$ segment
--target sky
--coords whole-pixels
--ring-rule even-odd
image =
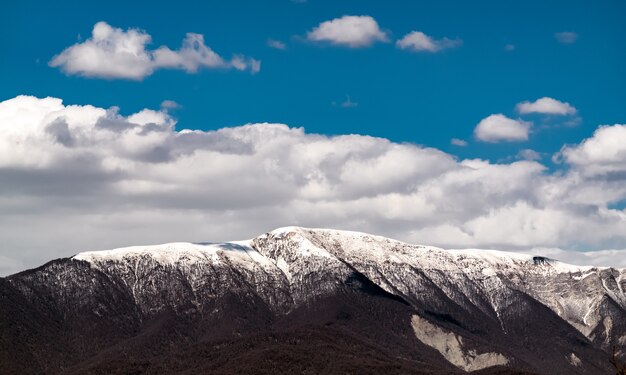
[[[546,254],[571,262],[626,267],[626,149],[626,4],[622,1],[462,1],[271,0],[215,2],[108,1],[105,6],[74,1],[57,3],[26,1],[3,4],[0,13],[0,225],[0,276],[85,250],[174,241],[217,241],[248,238],[281,226],[296,225],[358,230],[446,248],[490,248]]]

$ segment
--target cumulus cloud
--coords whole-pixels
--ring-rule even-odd
[[[594,132],[593,137],[585,140],[581,143],[576,145],[564,146],[557,156],[557,160],[562,160],[588,176],[613,176],[619,178],[626,175],[626,125],[617,124],[612,126],[601,126]]]
[[[577,109],[568,103],[564,102],[548,97],[543,97],[533,102],[526,101],[516,104],[516,110],[521,114],[538,113],[542,114],[561,115],[572,115],[577,113]]]
[[[420,31],[412,31],[396,42],[396,46],[401,49],[409,50],[415,52],[438,52],[446,49],[458,47],[462,45],[462,40],[458,39],[451,39],[445,38],[439,39],[435,39]]]
[[[120,28],[115,28],[104,22],[99,22],[94,25],[91,38],[73,45],[67,48],[53,58],[48,64],[52,67],[58,67],[67,74],[98,78],[140,80],[152,74],[159,69],[174,69],[183,70],[189,73],[195,73],[201,68],[216,69],[214,68],[245,70],[255,73],[260,70],[260,61],[247,57],[236,55],[230,60],[224,59],[205,44],[203,35],[188,32],[179,50],[173,50],[166,46],[162,46],[154,50],[150,50],[146,48],[151,42],[151,36],[144,31],[137,29],[124,30]]]
[[[481,120],[474,130],[475,137],[479,140],[486,142],[496,143],[499,142],[516,142],[528,140],[529,131],[532,123],[520,120],[511,119],[501,114],[493,114]]]
[[[280,226],[295,225],[357,230],[384,235],[411,242],[449,247],[478,247],[520,251],[536,248],[583,249],[596,250],[626,248],[626,211],[610,208],[612,203],[626,199],[626,173],[618,173],[624,170],[626,149],[624,125],[601,127],[590,139],[562,148],[560,158],[565,168],[552,172],[536,160],[519,160],[496,164],[477,159],[461,160],[437,149],[361,135],[324,136],[282,124],[252,124],[210,131],[177,129],[176,121],[165,112],[146,109],[123,117],[116,108],[66,105],[59,99],[21,96],[0,103],[0,238],[4,239],[0,272],[8,273],[83,250],[174,241],[215,241],[248,238]],[[604,252],[599,261],[609,265],[620,253]],[[614,166],[608,170],[598,167],[604,163]],[[592,256],[585,263],[597,262]]]
[[[376,20],[369,16],[347,16],[323,22],[307,33],[307,39],[316,42],[326,42],[337,45],[345,46],[353,48],[366,47],[370,46],[376,42],[384,42],[388,41],[387,33],[381,30]]]
[[[578,34],[574,32],[568,31],[564,31],[566,32],[558,32],[554,34],[555,37],[558,42],[564,44],[571,44],[575,43],[578,38]]]

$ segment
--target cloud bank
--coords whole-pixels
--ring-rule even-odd
[[[594,250],[626,248],[626,212],[617,206],[626,199],[626,125],[604,126],[578,144],[564,146],[555,157],[563,167],[553,173],[535,159],[496,164],[477,159],[460,160],[440,150],[361,135],[324,136],[282,124],[251,124],[212,131],[177,130],[175,120],[164,111],[144,110],[125,117],[115,108],[107,109],[86,105],[64,105],[61,99],[20,96],[0,103],[0,236],[3,240],[2,270],[4,274],[83,250],[174,241],[215,241],[248,238],[279,226],[292,225],[358,230],[389,236],[410,242],[450,247],[476,247],[523,251],[537,247]],[[619,253],[603,253],[605,266],[617,258]]]
[[[50,67],[58,67],[68,75],[77,75],[96,78],[141,80],[160,69],[172,69],[183,70],[189,73],[195,73],[201,68],[214,69],[218,68],[225,69],[247,70],[256,74],[260,69],[261,62],[252,58],[236,55],[229,62],[205,45],[203,34],[187,33],[180,49],[173,50],[166,46],[162,46],[154,50],[147,50],[146,46],[151,43],[151,36],[145,32],[137,29],[129,29],[125,31],[119,28],[115,28],[104,22],[99,22],[94,25],[91,37],[83,42],[72,45],[53,57],[49,63]]]

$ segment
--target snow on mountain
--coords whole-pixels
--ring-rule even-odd
[[[520,253],[478,249],[443,249],[431,246],[413,245],[384,237],[351,231],[340,231],[328,229],[312,229],[290,226],[276,229],[259,237],[259,239],[268,237],[281,238],[293,233],[312,233],[323,234],[334,241],[342,241],[345,250],[361,256],[379,260],[407,260],[397,252],[405,247],[415,250],[429,250],[431,256],[421,258],[422,264],[432,261],[443,253],[451,255],[450,259],[461,260],[465,258],[479,259],[492,267],[508,267],[541,262],[550,266],[543,271],[561,273],[587,273],[587,276],[595,270],[609,269],[610,267],[576,266],[553,259]],[[72,259],[87,261],[94,264],[105,261],[119,261],[136,257],[149,256],[159,263],[172,265],[181,262],[211,261],[217,265],[221,256],[257,263],[267,264],[271,261],[261,254],[251,245],[254,240],[243,240],[223,243],[194,243],[180,242],[157,245],[124,247],[110,250],[84,251],[76,255]],[[334,256],[324,249],[314,245],[304,237],[297,237],[299,254],[303,256],[321,256],[329,258]],[[440,264],[443,268],[446,264]]]
[[[71,259],[87,261],[95,266],[108,262],[119,262],[130,261],[137,258],[148,258],[162,265],[172,266],[180,263],[190,264],[202,262],[207,262],[217,266],[225,259],[233,260],[243,265],[249,264],[270,265],[269,260],[261,255],[249,245],[251,241],[232,241],[234,242],[211,244],[202,244],[181,242],[147,246],[135,246],[106,250],[81,252]]]
[[[626,270],[606,267],[576,266],[543,257],[501,251],[472,249],[450,250],[427,246],[413,245],[390,239],[358,232],[291,227],[277,229],[251,240],[213,244],[176,243],[151,246],[137,246],[104,251],[94,251],[79,253],[71,259],[86,261],[95,267],[104,269],[113,265],[146,260],[170,267],[241,267],[257,275],[257,279],[271,278],[288,289],[294,303],[334,289],[333,280],[341,280],[354,270],[364,274],[387,292],[417,303],[426,303],[418,292],[428,283],[434,283],[451,298],[462,303],[468,301],[487,314],[494,315],[498,319],[513,291],[522,291],[537,299],[587,336],[595,335],[608,343],[612,324],[605,321],[602,311],[610,301],[626,311]],[[193,271],[196,278],[202,276],[202,272]],[[626,336],[617,339],[626,342]],[[276,300],[274,295],[266,298]]]

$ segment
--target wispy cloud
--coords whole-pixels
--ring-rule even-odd
[[[281,50],[285,50],[286,49],[286,45],[284,42],[270,38],[270,39],[267,40],[267,45],[272,48]]]
[[[464,140],[456,138],[452,138],[450,142],[453,145],[461,147],[464,147],[468,145],[468,142]]]
[[[555,37],[558,42],[564,44],[572,44],[576,42],[578,38],[578,34],[574,32],[569,31],[566,31],[562,32],[558,32],[554,34]]]
[[[178,103],[172,100],[163,100],[160,106],[162,110],[167,111],[177,109],[181,107],[182,106]]]
[[[396,42],[396,46],[399,48],[416,52],[438,52],[447,49],[458,47],[462,45],[462,39],[447,39],[449,38],[436,39],[420,31],[412,31]]]
[[[524,160],[534,161],[541,160],[542,158],[541,154],[538,152],[534,150],[530,149],[523,149],[518,152],[518,158]]]
[[[343,108],[354,108],[358,106],[358,103],[353,101],[349,95],[346,95],[346,99],[340,102],[334,101],[331,102],[332,106],[337,106]]]
[[[340,103],[340,106],[344,108],[353,108],[358,106],[358,103],[353,101],[352,101],[351,97],[347,95],[345,100],[344,101]]]

